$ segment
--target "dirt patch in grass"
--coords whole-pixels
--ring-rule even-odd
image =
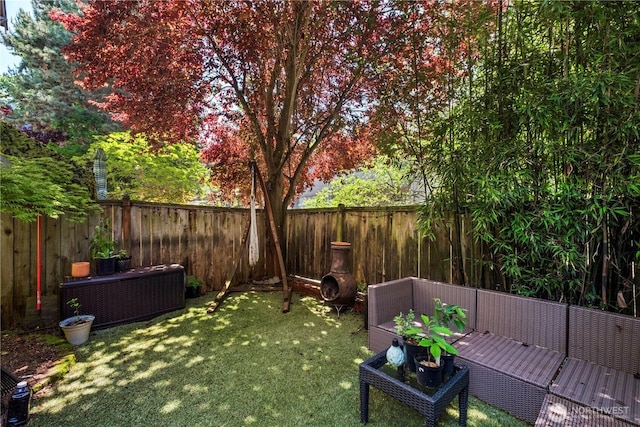
[[[62,377],[68,371],[70,366],[75,362],[75,355],[72,347],[62,337],[50,334],[16,331],[3,331],[0,340],[0,359],[3,368],[13,374],[20,381],[25,379],[33,391],[35,398],[45,393],[53,382]],[[1,420],[6,414],[8,395],[2,399]]]

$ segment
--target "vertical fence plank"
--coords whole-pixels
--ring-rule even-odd
[[[153,232],[151,226],[151,217],[152,215],[150,206],[144,206],[140,211],[140,237],[141,265],[152,265],[153,261]]]
[[[37,226],[35,222],[31,223],[26,223],[18,221],[14,221],[14,264],[13,302],[14,315],[19,315],[16,324],[23,320],[28,298],[35,295],[37,260],[36,254],[37,238],[36,234]],[[46,261],[45,254],[43,256],[43,265]],[[3,323],[4,321],[4,309],[3,311]],[[47,237],[43,237],[44,242]]]
[[[356,281],[362,283],[377,283],[387,279],[385,260],[386,254],[387,213],[381,210],[347,209],[345,213],[345,228],[344,233],[347,241],[351,242],[352,259],[355,267],[351,269]]]
[[[141,248],[142,244],[141,239],[142,232],[141,225],[141,208],[133,203],[131,209],[131,218],[130,222],[131,226],[130,235],[130,253],[132,258],[131,263],[131,267],[138,267],[143,265]]]
[[[389,245],[394,247],[395,258],[389,258],[388,264],[391,269],[387,273],[396,278],[416,275],[416,267],[418,260],[418,231],[414,213],[410,211],[390,211],[391,220],[389,233],[390,237]]]
[[[62,228],[62,222],[51,218],[43,218],[42,225],[42,242],[43,246],[42,251],[42,291],[43,295],[56,295],[57,289],[59,283],[58,278],[64,276],[60,261],[62,246],[60,229]],[[35,285],[34,290],[31,296],[35,296]]]
[[[53,286],[51,294],[55,294],[56,289],[60,283],[60,277],[69,276],[71,275],[71,265],[76,253],[76,243],[79,239],[76,235],[76,224],[68,221],[59,221],[60,227],[59,248],[60,276],[55,276],[51,278],[51,286]]]
[[[17,259],[14,251],[16,234],[14,228],[16,220],[6,213],[2,213],[0,217],[1,221],[2,231],[0,243],[0,255],[2,259],[2,268],[0,268],[0,302],[2,310],[2,324],[3,328],[15,326],[14,305],[15,272]]]
[[[216,269],[217,260],[214,255],[216,251],[216,243],[220,239],[216,235],[219,231],[215,226],[214,212],[209,211],[203,211],[202,224],[201,231],[202,229],[202,238],[203,242],[201,246],[202,262],[202,271],[200,277],[210,277],[215,267]]]

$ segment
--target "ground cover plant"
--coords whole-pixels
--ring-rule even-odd
[[[73,425],[77,427],[115,425],[142,426],[359,426],[359,399],[358,364],[373,354],[366,347],[367,336],[361,315],[350,313],[337,314],[316,299],[294,295],[291,313],[281,314],[281,293],[233,293],[214,314],[205,314],[210,298],[206,296],[187,301],[187,308],[146,322],[126,325],[95,332],[88,343],[77,349],[77,362],[66,376],[55,384],[46,395],[33,399],[31,426]],[[424,424],[422,416],[372,387],[369,426],[416,426]],[[520,422],[472,397],[470,401],[469,426],[517,426]],[[458,426],[457,411],[453,405],[441,418],[441,426]]]

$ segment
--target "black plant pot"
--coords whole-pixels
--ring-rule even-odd
[[[126,271],[130,269],[131,261],[131,257],[128,257],[124,258],[118,258],[116,262],[116,271],[121,272],[122,272]]]
[[[425,387],[434,388],[439,387],[442,383],[442,374],[443,366],[428,366],[422,363],[421,362],[430,360],[427,356],[417,356],[415,359],[416,370],[416,374],[418,382]]]
[[[185,296],[187,298],[196,298],[200,296],[200,286],[195,287],[191,286],[187,286],[189,287],[186,287]]]
[[[446,354],[441,356],[441,364],[443,367],[442,373],[443,379],[443,381],[445,381],[453,375],[454,367],[454,363],[455,355],[450,354]]]
[[[96,275],[101,276],[110,275],[115,273],[116,269],[116,257],[111,257],[109,258],[95,258],[94,261]]]
[[[404,343],[405,355],[405,367],[411,372],[416,372],[415,357],[420,356],[426,355],[427,349],[426,347],[421,347],[416,344],[409,342],[405,338]]]

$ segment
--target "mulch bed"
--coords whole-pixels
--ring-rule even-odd
[[[55,363],[60,359],[60,344],[48,344],[41,334],[12,331],[4,331],[0,337],[1,359],[2,367],[14,375],[20,381],[25,380],[32,389],[40,390],[37,393],[44,393],[49,388],[41,386],[48,381]],[[2,398],[0,419],[4,420],[10,393]]]

